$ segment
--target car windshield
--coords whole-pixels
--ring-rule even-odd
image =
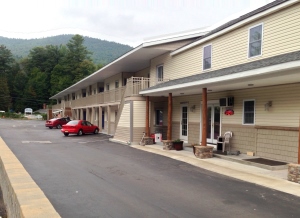
[[[77,125],[79,121],[78,120],[75,120],[68,122],[67,125]]]

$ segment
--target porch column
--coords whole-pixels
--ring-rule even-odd
[[[148,137],[150,136],[149,123],[149,96],[146,96],[146,135],[144,136]]]
[[[91,121],[93,121],[91,123],[95,125],[95,109],[93,106],[92,109]]]
[[[99,106],[99,112],[98,116],[99,124],[99,131],[102,132],[102,121],[103,123],[102,118],[102,108],[103,107]]]
[[[299,119],[299,129],[298,142],[298,164],[300,164],[300,117]]]
[[[168,100],[168,120],[167,135],[167,140],[172,140],[172,93],[169,93]]]
[[[111,125],[111,108],[108,104],[107,109],[107,134],[110,134],[111,133],[110,129]]]
[[[206,146],[207,144],[207,137],[206,139],[207,135],[207,88],[203,88],[202,91],[202,133],[201,146]]]
[[[80,112],[80,119],[83,119],[83,109],[81,107]]]

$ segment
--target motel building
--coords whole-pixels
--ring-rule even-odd
[[[143,43],[99,70],[55,95],[49,99],[57,99],[57,104],[52,106],[52,110],[62,110],[63,115],[68,115],[73,119],[85,119],[100,127],[100,133],[111,135],[113,141],[130,145],[139,144],[145,132],[146,145],[150,143],[149,138],[153,133],[160,133],[164,143],[177,139],[183,140],[185,145],[197,144],[203,146],[210,145],[217,146],[218,137],[229,131],[233,133],[230,142],[231,149],[244,153],[251,152],[259,157],[292,163],[300,163],[299,117],[300,111],[300,0],[277,0],[215,28],[200,29],[146,39]]]

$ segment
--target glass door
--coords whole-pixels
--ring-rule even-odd
[[[207,142],[209,143],[216,144],[217,142],[217,138],[220,134],[220,107],[216,105],[209,105],[207,109]]]
[[[188,109],[187,105],[182,105],[181,108],[181,117],[180,134],[180,139],[184,140],[182,141],[187,141],[188,139]]]

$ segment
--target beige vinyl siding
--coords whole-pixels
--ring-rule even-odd
[[[114,137],[114,139],[126,142],[130,141],[130,103],[125,103],[120,118]]]
[[[255,100],[255,125],[266,126],[298,127],[299,125],[300,94],[300,84],[291,84],[285,85],[266,87],[248,89],[242,90],[233,91],[227,96],[234,96],[234,112],[235,112],[233,116],[222,116],[222,123],[231,124],[242,124],[243,120],[243,100]],[[271,106],[267,112],[264,105],[265,105],[268,101],[272,101],[272,108]]]
[[[124,84],[122,82],[122,73],[118,73],[120,74],[117,74],[113,76],[106,79],[105,78],[104,86],[106,91],[106,86],[108,83],[110,87],[108,88],[111,90],[115,89],[115,81],[117,81],[118,79],[119,83],[119,87],[123,86],[120,84]]]
[[[150,78],[154,80],[156,80],[157,76],[156,74],[157,70],[157,66],[162,65],[164,66],[164,79],[172,79],[169,77],[170,75],[167,77],[166,76],[165,71],[166,73],[166,68],[169,64],[171,66],[173,63],[169,61],[171,60],[170,53],[168,52],[155,58],[150,61]]]
[[[118,126],[125,127],[130,127],[130,103],[125,103],[123,108],[122,113],[120,117],[120,119],[118,125]]]
[[[146,116],[145,118],[146,106],[146,102],[144,101],[134,101],[133,104],[133,115],[134,113],[133,120],[133,127],[144,127],[145,129],[145,122]]]
[[[300,34],[300,27],[299,23],[300,17],[300,3],[276,13],[266,16],[223,35],[219,37],[206,42],[174,56],[170,57],[168,53],[155,58],[151,62],[151,78],[156,78],[156,66],[159,64],[164,64],[164,78],[171,79],[181,78],[203,72],[202,67],[202,54],[203,46],[210,44],[212,44],[212,65],[211,69],[206,71],[216,70],[253,61],[260,59],[300,50],[300,42],[299,38]],[[263,24],[262,55],[251,58],[248,58],[248,40],[249,28],[259,24]]]
[[[149,72],[150,74],[150,68],[146,68],[142,70],[135,73],[135,77],[146,77],[147,79]]]

